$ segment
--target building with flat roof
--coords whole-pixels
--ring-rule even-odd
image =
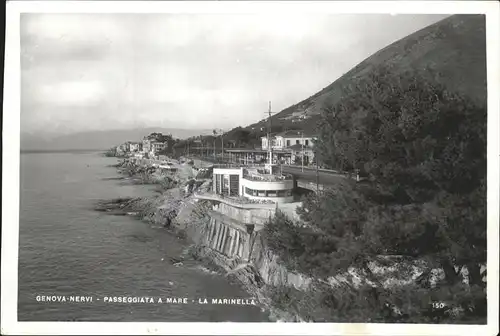
[[[292,192],[294,187],[293,176],[279,173],[276,166],[271,164],[257,165],[230,165],[215,165],[213,171],[213,193],[223,196],[236,197],[243,197],[255,201],[279,203],[284,203],[293,202],[293,196]]]

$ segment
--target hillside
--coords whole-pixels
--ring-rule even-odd
[[[159,132],[165,134],[171,134],[175,138],[186,138],[194,135],[205,134],[210,134],[212,130],[191,130],[179,129],[157,128],[136,128],[138,129],[115,130],[95,131],[74,133],[74,134],[56,136],[47,138],[40,135],[25,134],[21,134],[21,142],[20,146],[22,151],[37,150],[82,150],[87,149],[100,150],[108,149],[118,144],[128,141],[140,141],[144,136],[154,132]]]
[[[282,125],[286,127],[295,127],[299,126],[307,130],[314,129],[319,114],[324,104],[334,104],[341,98],[343,88],[348,87],[355,78],[362,78],[378,65],[393,65],[397,67],[398,71],[415,70],[431,67],[438,70],[446,87],[451,91],[456,91],[469,96],[477,101],[486,103],[486,53],[485,20],[484,15],[453,15],[393,43],[369,57],[321,91],[295,105],[289,107],[272,117],[273,125]],[[247,129],[265,127],[265,122],[260,122],[247,126]]]

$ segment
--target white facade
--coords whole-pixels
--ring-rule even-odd
[[[271,143],[272,149],[282,150],[297,144],[312,148],[313,146],[313,141],[314,137],[310,136],[298,137],[293,137],[278,135],[271,138]],[[269,149],[268,145],[268,141],[267,137],[261,137],[261,146],[263,150]]]
[[[250,199],[257,200],[262,200],[273,201],[277,203],[284,203],[293,202],[293,180],[288,180],[272,182],[266,181],[257,181],[248,179],[244,177],[241,184],[241,191],[242,195]]]
[[[159,142],[152,142],[151,145],[151,150],[156,153],[160,151],[165,148],[165,143]]]
[[[151,151],[151,140],[150,140],[146,138],[144,140],[143,138],[142,145],[142,150],[145,154],[146,153]]]
[[[283,137],[278,136],[276,137],[271,137],[271,148],[274,149],[283,149],[284,147]],[[262,137],[261,140],[261,147],[263,150],[267,150],[269,149],[268,145],[268,141],[267,137]]]
[[[245,168],[214,168],[213,175],[213,192],[217,194],[231,197],[240,196],[257,201],[272,201],[278,203],[284,203],[293,202],[293,195],[292,193],[294,185],[292,177],[281,177],[276,175],[253,172]]]
[[[136,152],[140,150],[140,144],[138,143],[130,143],[130,151],[132,152]]]
[[[304,145],[304,147],[308,147],[312,148],[313,146],[313,137],[303,137],[305,138],[297,137],[293,138],[289,137],[282,137],[279,139],[280,137],[277,137],[279,142],[283,147],[281,148],[286,148],[297,144],[302,145]]]

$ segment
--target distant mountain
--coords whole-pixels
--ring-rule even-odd
[[[430,66],[438,70],[442,77],[441,79],[448,89],[468,96],[474,100],[486,104],[486,50],[485,15],[453,15],[395,42],[366,59],[327,87],[314,95],[298,103],[283,110],[272,117],[272,125],[280,125],[291,128],[299,126],[307,130],[314,129],[321,110],[326,104],[334,104],[339,101],[342,95],[343,88],[347,87],[357,78],[362,78],[379,65],[395,65],[398,71],[417,70]],[[245,128],[256,130],[266,126],[267,121],[263,120],[248,126]]]
[[[165,134],[172,134],[173,137],[183,139],[191,136],[203,134],[204,135],[212,133],[212,130],[207,130],[203,129],[199,130],[172,129],[164,128],[152,128],[144,128],[121,130],[93,131],[70,134],[65,135],[53,136],[26,134],[21,134],[21,142],[20,146],[22,151],[63,150],[85,150],[89,149],[96,150],[105,150],[126,141],[140,141],[144,136],[154,132],[159,132]]]

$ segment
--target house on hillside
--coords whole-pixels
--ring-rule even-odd
[[[280,150],[285,149],[294,145],[304,145],[305,148],[312,148],[313,144],[313,140],[317,136],[308,132],[297,130],[290,130],[275,134],[271,136],[271,148]],[[267,150],[269,146],[267,136],[263,136],[261,139],[261,147],[263,150]]]
[[[142,150],[142,143],[140,142],[128,142],[128,151],[131,152],[138,152]]]
[[[304,115],[305,113],[305,111],[298,111],[294,112],[290,115],[291,119],[298,119]]]
[[[172,140],[171,135],[164,135],[161,133],[152,133],[149,135],[144,137],[142,141],[142,152],[151,156],[156,157],[158,153],[164,149],[168,146],[168,142]]]
[[[297,130],[289,130],[272,135],[270,140],[271,142],[269,145],[267,136],[261,137],[261,146],[262,150],[268,150],[270,147],[278,156],[278,160],[289,164],[295,162],[304,155],[304,164],[308,164],[313,161],[314,157],[313,141],[317,136],[308,132]],[[285,161],[281,160],[282,157]]]
[[[142,141],[142,152],[147,153],[149,153],[151,150],[151,140],[146,137],[144,137]]]
[[[152,141],[151,144],[151,152],[154,154],[156,154],[165,148],[166,144],[167,143],[156,141]]]
[[[144,137],[142,141],[142,152],[149,155],[149,156],[153,157],[157,156],[157,154],[167,146],[166,142],[159,141],[155,138],[148,137]]]

